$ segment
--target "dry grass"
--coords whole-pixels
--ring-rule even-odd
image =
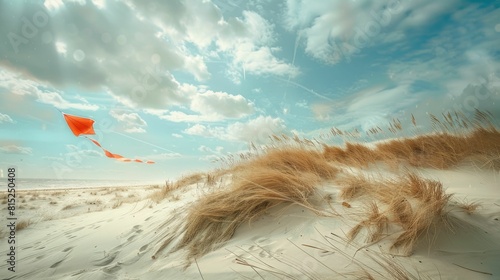
[[[176,188],[180,188],[194,184],[202,181],[204,177],[204,174],[200,173],[194,173],[196,174],[189,175],[182,178],[175,183],[176,187]]]
[[[86,204],[91,205],[101,205],[102,203],[102,201],[98,199],[93,199],[95,200],[88,200],[87,199]]]
[[[32,221],[23,219],[16,222],[16,231],[19,231],[24,229],[28,227],[31,223],[31,222]]]
[[[200,257],[231,238],[238,226],[242,223],[251,221],[273,207],[285,203],[295,203],[312,210],[316,208],[307,200],[314,192],[317,185],[321,180],[334,178],[338,170],[330,165],[318,153],[300,150],[276,150],[262,156],[242,165],[234,175],[232,185],[227,189],[211,193],[199,199],[188,211],[187,218],[182,228],[182,237],[173,250],[188,249],[188,261]],[[163,243],[157,253],[164,249],[175,239],[171,235]]]
[[[181,189],[183,188],[202,181],[204,177],[207,183],[210,180],[215,180],[209,176],[212,176],[209,174],[206,175],[202,173],[194,173],[196,174],[189,175],[182,178],[174,183],[170,182],[171,181],[166,181],[165,185],[158,190],[150,194],[149,197],[153,202],[158,203],[160,202],[173,192],[175,190]]]
[[[353,143],[347,142],[344,149],[334,146],[330,146],[324,145],[323,147],[324,149],[323,154],[326,159],[336,162],[345,164],[350,166],[354,166],[365,167],[372,163],[373,163],[380,159],[380,154],[368,147],[362,144],[357,143]]]
[[[149,195],[149,199],[150,199],[154,202],[158,203],[160,202],[177,187],[172,183],[167,181],[165,185],[158,190],[154,192]]]
[[[286,148],[284,149],[271,150],[262,156],[248,162],[240,165],[238,169],[251,169],[256,167],[269,168],[274,169],[287,174],[308,173],[314,174],[324,179],[333,179],[338,172],[338,169],[332,166],[321,153],[315,151],[303,149]]]
[[[364,198],[368,200],[366,210],[360,214],[361,220],[347,235],[350,241],[354,240],[361,230],[366,229],[367,242],[377,242],[395,232],[387,232],[389,224],[397,225],[401,230],[393,242],[392,248],[396,249],[404,255],[410,255],[422,234],[430,232],[438,224],[448,224],[445,210],[451,196],[445,192],[440,182],[422,178],[415,174],[409,173],[396,179],[369,179],[365,177],[352,175],[351,181],[345,179],[340,182],[348,182],[342,193],[345,199],[359,197],[359,194],[367,194]],[[358,196],[351,195],[354,188]]]
[[[479,202],[475,201],[469,201],[465,199],[463,200],[458,202],[458,207],[464,211],[466,213],[470,215],[476,212],[478,208],[482,207],[481,206],[481,204]]]
[[[69,204],[65,206],[60,210],[67,210],[71,209],[76,205],[72,204]]]
[[[393,139],[382,143],[377,144],[375,148],[371,149],[361,144],[357,144],[347,143],[344,149],[334,146],[324,146],[323,153],[328,160],[356,167],[365,167],[372,163],[381,162],[391,165],[395,162],[417,167],[444,169],[451,168],[468,159],[477,163],[476,165],[497,170],[500,169],[500,131],[495,129],[477,128],[469,134],[459,135],[455,135],[447,133],[438,133],[419,136],[412,138]]]
[[[49,194],[52,196],[59,196],[64,195],[67,193],[63,191],[55,191]]]
[[[271,137],[274,143],[265,148],[252,146],[252,151],[239,157],[231,156],[223,160],[231,166],[232,181],[228,187],[207,193],[187,209],[187,213],[178,226],[173,226],[167,222],[160,226],[169,229],[153,258],[168,246],[170,253],[182,249],[187,251],[188,264],[223,244],[232,237],[239,225],[253,220],[272,208],[285,203],[295,203],[318,213],[322,212],[311,198],[320,182],[327,180],[335,181],[341,188],[339,196],[344,210],[350,213],[360,208],[351,206],[351,201],[358,200],[365,205],[363,211],[357,214],[358,221],[346,235],[351,243],[363,232],[367,243],[372,244],[391,237],[391,249],[401,255],[410,255],[422,237],[430,237],[441,224],[450,228],[448,208],[451,195],[446,193],[440,182],[426,179],[407,171],[403,175],[393,178],[376,178],[355,174],[342,173],[338,167],[353,167],[362,169],[379,162],[400,168],[406,166],[444,169],[453,167],[466,160],[472,160],[478,167],[500,169],[500,132],[488,122],[487,114],[479,112],[472,122],[458,114],[443,114],[443,121],[430,114],[435,133],[408,138],[390,140],[377,144],[372,148],[363,144],[347,142],[344,147],[321,145],[316,139],[312,141],[284,135]],[[165,186],[150,196],[152,200],[158,202],[177,189],[204,181],[204,186],[214,186],[217,179],[216,175],[198,173]],[[344,138],[358,138],[359,132],[346,132],[332,128],[332,135]],[[395,135],[404,129],[399,119],[394,119],[387,130]],[[472,214],[478,207],[474,202],[459,207]],[[381,134],[386,132],[378,127],[370,131],[371,134]],[[394,279],[405,273],[394,269]],[[412,124],[417,127],[416,120],[412,116]],[[325,198],[326,202],[331,203],[333,199]]]
[[[115,209],[119,207],[123,204],[123,200],[119,199],[118,200],[117,199],[113,205],[112,204],[112,209]]]
[[[344,148],[333,146],[323,145],[323,155],[328,160],[356,167],[364,167],[377,162],[383,162],[391,166],[398,166],[402,164],[418,167],[444,169],[451,168],[466,160],[472,161],[479,167],[500,170],[500,132],[490,121],[492,117],[490,113],[476,110],[474,119],[470,120],[460,113],[452,113],[442,114],[442,120],[430,113],[430,117],[435,133],[421,135],[411,138],[392,139],[378,144],[372,149],[362,144],[347,142]],[[403,129],[400,121],[396,119],[390,124],[389,131],[395,134]],[[370,134],[375,134],[382,130],[378,127],[370,130]],[[334,135],[343,135],[336,128]],[[412,123],[416,126],[416,120],[412,115]]]

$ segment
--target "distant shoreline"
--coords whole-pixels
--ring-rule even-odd
[[[156,181],[147,181],[143,182],[141,181],[115,180],[117,181],[109,180],[95,180],[91,179],[87,180],[83,179],[17,179],[17,186],[19,191],[28,190],[53,190],[76,189],[108,188],[111,187],[144,187],[154,185],[163,185],[165,182],[160,180]],[[0,191],[6,191],[6,188],[1,187],[7,184],[5,178],[0,178]]]

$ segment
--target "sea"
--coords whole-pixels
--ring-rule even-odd
[[[29,178],[16,178],[15,185],[16,190],[39,189],[56,189],[79,188],[108,187],[128,187],[145,186],[158,185],[162,186],[166,182],[156,181],[112,180],[83,179],[51,179]],[[8,178],[0,178],[0,190],[7,190],[8,182]]]

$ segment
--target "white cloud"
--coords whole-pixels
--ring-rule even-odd
[[[269,116],[260,116],[245,123],[237,122],[232,124],[228,126],[227,131],[229,138],[241,141],[247,142],[251,141],[257,143],[263,143],[267,142],[269,137],[273,134],[280,134],[284,132],[286,127],[283,119],[277,118],[273,118]]]
[[[229,69],[228,74],[233,76],[235,82],[241,81],[243,71],[249,74],[260,75],[296,76],[299,72],[297,68],[281,59],[276,57],[277,49],[272,47],[275,40],[274,27],[265,19],[257,13],[250,11],[243,11],[242,17],[232,17],[224,18],[219,8],[209,1],[195,0],[189,0],[184,3],[172,1],[155,4],[155,9],[151,11],[151,6],[143,1],[134,1],[134,4],[141,13],[148,14],[158,20],[158,24],[162,27],[164,32],[170,37],[177,41],[187,41],[193,43],[204,53],[213,55],[212,43],[216,46],[216,56],[223,56],[229,58]],[[195,69],[205,69],[206,65],[198,65],[196,55],[185,61],[185,65],[190,68],[191,63],[195,62]],[[198,75],[197,79],[202,79],[209,75],[205,73],[202,75]],[[191,72],[196,74],[195,70]]]
[[[442,29],[436,36],[429,40],[425,47],[419,49],[415,54],[416,59],[410,59],[392,62],[388,64],[388,76],[395,83],[404,83],[408,84],[417,83],[422,81],[434,87],[434,91],[439,91],[448,97],[448,100],[441,100],[441,111],[445,107],[449,107],[452,103],[464,107],[463,103],[469,93],[466,89],[471,85],[482,85],[494,92],[500,90],[500,63],[495,59],[500,42],[500,38],[494,28],[497,18],[497,13],[488,7],[480,7],[476,5],[471,5],[452,13],[453,21]],[[487,106],[494,103],[496,95],[490,93],[488,102],[483,101],[478,105]],[[422,56],[426,57],[425,61],[417,58]]]
[[[185,60],[185,67],[188,71],[189,72],[193,74],[197,81],[201,81],[208,80],[211,76],[203,59],[201,56],[197,55],[197,56],[186,57]]]
[[[9,116],[10,115],[0,113],[0,124],[5,123],[14,123],[13,119]]]
[[[209,155],[205,155],[201,157],[200,156],[200,160],[207,161],[215,161],[219,159],[225,155],[223,153],[224,147],[220,146],[218,146],[214,149],[211,148],[203,145],[198,148],[199,151]]]
[[[247,143],[251,141],[255,143],[265,143],[269,141],[269,136],[276,134],[278,135],[285,132],[286,128],[284,120],[280,118],[273,118],[269,116],[260,116],[245,122],[237,122],[230,124],[226,127],[216,126],[217,127],[212,127],[199,124],[194,125],[185,130],[184,133],[191,135],[200,136],[210,138],[217,138],[226,141],[239,141]]]
[[[0,89],[4,89],[13,94],[28,96],[38,102],[52,105],[60,109],[66,109],[89,110],[94,111],[100,108],[96,105],[88,103],[85,99],[79,98],[74,98],[81,102],[74,102],[66,100],[61,94],[61,92],[36,81],[22,78],[20,75],[4,70],[0,70]]]
[[[144,109],[143,111],[148,114],[154,115],[158,117],[160,117],[164,115],[169,111],[167,110],[151,109]]]
[[[99,150],[89,149],[83,149],[75,145],[73,145],[69,144],[65,146],[68,151],[65,155],[66,157],[70,157],[74,158],[79,156],[90,157],[102,157],[104,156],[103,152]]]
[[[143,157],[146,158],[149,160],[158,161],[173,159],[182,157],[182,154],[174,152],[169,152],[171,153],[165,153],[153,154]]]
[[[197,136],[210,137],[215,137],[223,139],[224,131],[223,127],[219,127],[211,128],[207,126],[199,124],[196,124],[184,130],[184,133],[191,135]]]
[[[61,55],[66,56],[67,52],[67,47],[65,43],[61,42],[56,42],[55,45],[57,52],[63,54]]]
[[[47,9],[51,10],[55,10],[58,9],[64,5],[62,1],[63,0],[46,0],[44,1],[44,5]]]
[[[131,113],[121,112],[117,110],[111,110],[109,113],[112,117],[116,119],[121,125],[122,129],[126,132],[131,133],[144,133],[147,131],[143,128],[147,126],[147,125],[146,121],[140,117],[137,113]]]
[[[207,137],[212,136],[208,134],[208,130],[206,126],[199,124],[197,124],[183,131],[186,133],[190,135],[206,136]]]
[[[253,104],[240,95],[230,95],[224,92],[218,92],[208,91],[194,96],[191,103],[191,110],[207,116],[213,115],[226,118],[240,118],[254,112]]]
[[[65,160],[61,157],[47,156],[41,158],[45,160],[52,161],[62,162]]]
[[[172,136],[176,138],[183,138],[183,136],[179,134],[175,133],[173,133]]]
[[[363,130],[367,130],[376,126],[383,125],[385,126],[394,114],[409,107],[410,106],[416,104],[422,96],[410,95],[410,85],[404,83],[393,87],[373,86],[351,94],[347,97],[343,99],[326,103],[316,103],[311,106],[312,112],[317,120],[330,122],[332,126],[343,127],[347,129],[351,129],[359,126]]]
[[[199,151],[207,153],[220,154],[221,154],[224,149],[224,147],[220,146],[218,146],[214,149],[211,148],[204,145],[201,145],[198,149]]]
[[[353,55],[359,54],[365,47],[377,44],[402,41],[415,28],[419,28],[431,24],[443,14],[447,13],[461,1],[457,0],[436,2],[432,0],[416,1],[402,1],[398,0],[380,1],[352,1],[348,0],[330,1],[323,1],[287,0],[285,23],[287,30],[294,31],[305,40],[305,51],[311,56],[329,64],[334,64],[345,59],[349,59]]]
[[[254,75],[296,76],[298,69],[277,56],[280,50],[273,48],[275,34],[272,24],[254,12],[245,11],[240,18],[232,17],[224,18],[219,8],[209,1],[198,0],[150,2],[133,0],[123,1],[48,1],[44,3],[47,10],[39,9],[39,18],[45,20],[43,26],[39,26],[37,36],[25,41],[9,41],[0,46],[0,51],[3,55],[1,65],[15,72],[23,73],[21,78],[35,79],[59,89],[68,88],[93,91],[106,91],[125,106],[165,110],[173,106],[187,106],[192,101],[184,95],[182,83],[177,80],[177,72],[188,72],[197,82],[206,80],[212,77],[205,62],[210,53],[224,59],[228,70],[236,73],[235,80],[241,79],[241,71]],[[19,18],[32,18],[30,4],[23,4],[26,9],[11,9],[11,17],[0,26],[0,37],[6,38],[9,33],[18,30]],[[39,97],[39,101],[54,104],[60,108],[95,110],[95,105],[81,104],[75,107],[65,102],[62,92],[53,91]]]
[[[193,113],[187,113],[180,111],[171,111],[167,113],[166,111],[147,111],[158,116],[163,119],[175,122],[208,122],[221,121],[227,119],[237,119],[248,115],[254,112],[254,104],[242,96],[240,95],[232,95],[225,92],[216,92],[199,87],[188,85],[183,85],[183,90],[190,101],[189,108]]]
[[[161,119],[168,120],[174,122],[205,122],[216,121],[220,120],[217,117],[213,116],[203,116],[191,114],[187,114],[183,112],[177,111],[172,111],[167,114],[160,117]]]
[[[476,106],[495,111],[495,102],[499,102],[496,92],[500,92],[500,63],[495,59],[500,39],[493,27],[497,17],[489,7],[470,6],[463,9],[451,9],[453,21],[439,29],[438,33],[416,50],[409,50],[410,54],[399,59],[389,60],[387,64],[387,75],[391,82],[384,85],[367,87],[362,84],[363,90],[358,86],[351,88],[345,98],[329,102],[316,103],[311,105],[312,112],[317,120],[326,121],[331,125],[345,129],[360,128],[365,130],[375,126],[385,127],[392,117],[409,112],[442,112],[449,109],[462,110]],[[446,10],[447,5],[454,5],[455,2],[435,4],[444,6],[437,7],[426,1],[401,3],[401,9],[410,14],[409,18],[401,19],[395,16],[391,17],[399,31],[408,31],[420,24],[426,25],[419,16],[411,14],[422,9],[425,20],[430,20]],[[397,52],[403,45],[397,44],[392,51]],[[434,7],[436,11],[426,11],[430,7]],[[352,2],[353,7],[357,4]]]
[[[108,90],[127,105],[155,108],[164,108],[170,105],[172,101],[178,101],[178,83],[171,73],[172,71],[183,70],[192,73],[195,78],[203,79],[210,77],[202,59],[185,48],[182,41],[171,41],[162,34],[162,29],[150,18],[146,16],[142,18],[135,9],[121,1],[107,1],[104,8],[99,1],[94,3],[57,2],[47,3],[55,9],[39,11],[40,18],[45,18],[47,23],[39,27],[39,33],[48,35],[46,37],[38,36],[25,43],[8,43],[0,45],[0,51],[4,56],[2,64],[36,79],[46,81],[56,87],[75,87],[85,90]],[[1,37],[17,29],[19,21],[14,18],[31,17],[29,4],[24,4],[26,9],[13,10],[12,20],[4,21],[0,29]],[[170,8],[175,8],[173,3]]]
[[[210,148],[206,146],[203,145],[199,147],[198,150],[204,152],[209,152],[210,150]]]
[[[300,72],[298,68],[276,57],[275,53],[279,52],[279,49],[272,47],[274,33],[272,25],[258,14],[250,11],[244,11],[242,19],[231,20],[223,23],[223,28],[216,43],[221,50],[226,52],[233,58],[228,73],[234,82],[239,83],[243,79],[245,74],[262,75],[271,74],[279,76],[290,77],[296,77]]]
[[[300,101],[295,103],[295,106],[302,108],[308,108],[308,102],[306,100],[302,100]]]
[[[15,145],[3,145],[5,146],[0,146],[0,151],[1,151],[6,154],[19,154],[32,155],[32,148],[28,147],[24,147]]]

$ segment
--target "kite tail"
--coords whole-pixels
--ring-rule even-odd
[[[103,148],[100,143],[96,140],[93,139],[86,136],[84,137],[86,138],[92,142],[97,146],[102,149],[107,157],[116,159],[117,160],[124,162],[134,162],[150,164],[154,164],[155,162],[150,160],[144,161],[145,160],[136,159],[132,159],[124,157],[118,154],[111,153],[111,152]]]

